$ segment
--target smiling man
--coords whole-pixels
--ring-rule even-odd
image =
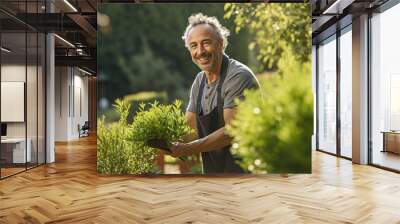
[[[172,156],[177,157],[201,153],[204,173],[241,173],[245,172],[236,164],[234,157],[230,151],[232,137],[227,134],[225,126],[229,124],[235,115],[236,107],[234,100],[237,98],[243,99],[243,93],[245,89],[258,88],[258,82],[252,71],[245,65],[229,57],[224,53],[228,43],[229,30],[222,26],[215,17],[209,17],[200,13],[188,17],[188,25],[182,38],[186,46],[190,53],[192,60],[201,70],[197,75],[192,85],[190,95],[190,99],[186,114],[187,123],[194,129],[197,130],[197,135],[194,140],[187,143],[176,142],[171,146]]]

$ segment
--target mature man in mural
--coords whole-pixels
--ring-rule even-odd
[[[230,151],[232,137],[227,134],[225,126],[229,124],[235,115],[236,109],[235,98],[243,99],[243,93],[245,89],[256,88],[259,86],[257,79],[251,70],[245,65],[229,57],[224,53],[228,43],[229,30],[222,26],[218,20],[214,17],[210,17],[200,13],[188,17],[188,24],[182,38],[186,46],[190,53],[192,60],[201,70],[197,75],[191,87],[190,98],[186,113],[186,118],[188,123],[193,129],[197,130],[197,136],[193,137],[188,143],[176,142],[172,144],[170,155],[177,157],[201,153],[204,173],[242,173],[245,171],[234,161],[240,158],[235,158]]]

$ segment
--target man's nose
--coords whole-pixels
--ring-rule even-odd
[[[204,47],[200,44],[198,48],[197,49],[197,54],[198,56],[202,55],[205,51]]]

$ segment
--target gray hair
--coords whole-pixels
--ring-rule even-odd
[[[223,50],[224,52],[228,44],[228,42],[227,38],[230,34],[230,31],[226,28],[220,24],[220,23],[216,17],[211,17],[204,15],[201,13],[191,15],[188,19],[188,24],[182,37],[182,38],[185,43],[185,48],[189,48],[187,41],[188,35],[192,28],[198,25],[205,24],[211,25],[214,29],[215,30],[218,37],[222,39],[223,43]]]

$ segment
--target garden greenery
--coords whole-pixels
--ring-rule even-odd
[[[246,3],[228,3],[224,5],[225,11],[225,18],[234,20],[236,27],[236,32],[243,30],[249,31],[251,35],[251,41],[249,48],[256,51],[258,61],[265,65],[265,68],[275,68],[288,45],[293,53],[296,60],[303,63],[309,61],[311,52],[311,23],[310,4],[306,3],[292,3],[270,4]]]
[[[151,172],[154,168],[154,161],[156,153],[156,150],[149,147],[140,142],[132,141],[130,137],[133,131],[132,126],[128,124],[127,120],[130,110],[130,105],[121,100],[115,100],[114,109],[119,116],[119,121],[105,125],[104,116],[100,119],[98,119],[97,140],[97,168],[99,173],[116,174],[143,174]]]
[[[311,91],[311,62],[299,63],[289,51],[285,51],[282,58],[278,64],[278,74],[274,74],[269,77],[264,79],[260,78],[261,87],[261,91],[245,91],[245,101],[238,101],[238,112],[228,129],[230,134],[234,137],[232,151],[236,154],[240,155],[243,159],[240,165],[244,168],[256,173],[311,173],[311,138],[313,130],[313,99]],[[263,94],[260,98],[260,92]]]
[[[97,156],[98,166],[98,172],[112,174],[146,174],[155,171],[154,160],[158,149],[150,148],[147,144],[148,140],[156,139],[169,143],[180,140],[184,135],[189,134],[192,130],[186,123],[185,117],[181,110],[182,101],[176,100],[173,104],[167,105],[163,105],[157,102],[149,103],[150,107],[146,110],[146,104],[141,103],[139,109],[134,118],[132,124],[127,124],[131,106],[127,101],[116,99],[114,106],[114,110],[119,116],[118,122],[105,124],[104,116],[98,120],[98,131],[97,136],[98,152]]]
[[[175,100],[173,104],[165,105],[159,104],[156,100],[154,103],[150,104],[150,108],[146,109],[146,105],[142,103],[139,107],[139,110],[135,116],[132,126],[131,139],[134,141],[139,142],[146,143],[150,140],[160,140],[165,142],[169,144],[179,140],[192,131],[190,127],[186,124],[186,120],[184,115],[181,110],[181,106],[182,102],[179,100]]]

